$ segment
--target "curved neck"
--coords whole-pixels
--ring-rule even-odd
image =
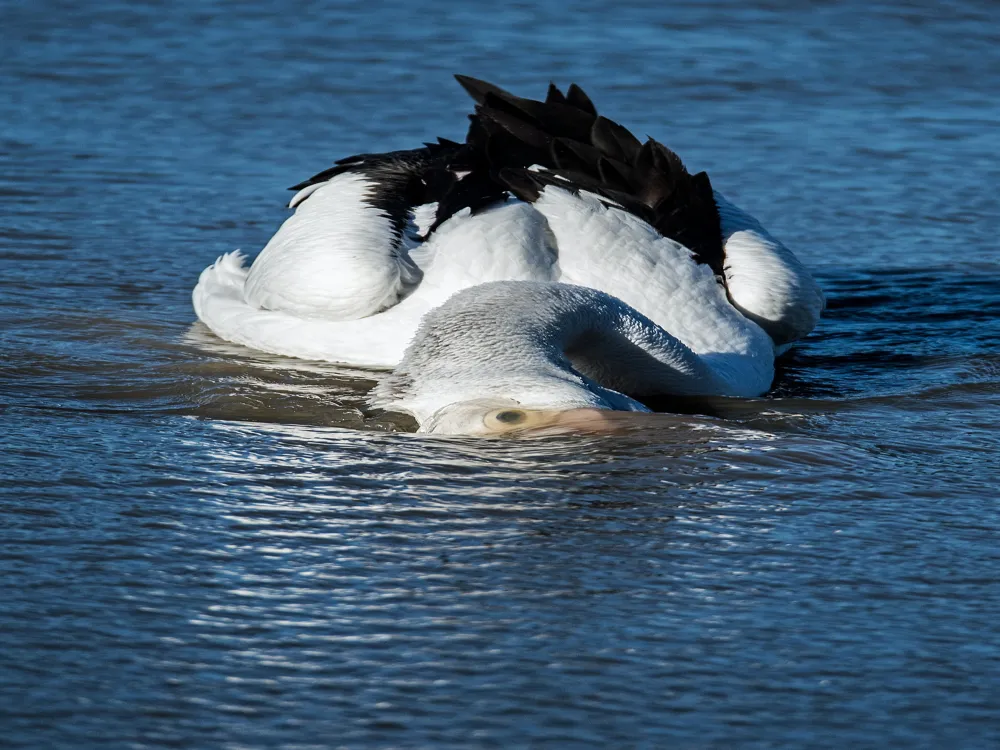
[[[565,316],[577,324],[566,326],[563,353],[576,371],[602,385],[640,399],[657,396],[756,396],[768,389],[773,378],[773,349],[764,336],[757,336],[757,348],[753,348],[752,341],[736,342],[729,351],[724,346],[707,353],[696,353],[671,333],[614,297],[594,290],[576,288],[581,305]]]
[[[697,355],[678,339],[620,300],[594,289],[549,282],[501,281],[479,285],[458,293],[426,316],[400,364],[373,392],[372,403],[378,407],[408,412],[423,422],[451,405],[500,397],[512,399],[526,408],[564,408],[589,405],[605,408],[627,408],[621,394],[638,399],[657,396],[688,395],[756,396],[768,389],[773,373],[773,350],[768,342],[765,351],[724,361]]]
[[[742,315],[731,305],[708,265],[694,262],[690,250],[673,240],[661,236],[642,220],[622,210],[602,205],[596,198],[583,194],[578,196],[557,187],[547,187],[534,205],[547,219],[558,241],[561,281],[602,290],[619,299],[656,323],[700,356],[721,360],[725,354],[741,357],[771,343],[765,333]]]

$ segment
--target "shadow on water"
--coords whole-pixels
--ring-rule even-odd
[[[1000,313],[996,312],[1000,279],[995,273],[968,273],[936,268],[932,270],[890,270],[827,276],[822,279],[829,302],[818,331],[780,360],[771,398],[811,398],[847,400],[898,396],[909,399],[921,393],[972,383],[996,384],[1000,370]]]
[[[874,403],[905,407],[918,399],[941,400],[994,391],[1000,378],[1000,321],[995,304],[1000,277],[992,274],[965,275],[956,272],[891,270],[828,275],[822,279],[829,301],[818,330],[777,361],[774,387],[760,399],[661,399],[648,404],[654,411],[734,421],[780,419],[792,414],[832,414]],[[365,402],[380,373],[265,354],[220,340],[199,323],[178,334],[148,321],[69,317],[51,335],[46,351],[24,349],[11,353],[0,378],[10,396],[23,403],[33,392],[48,393],[53,386],[65,389],[59,408],[187,415],[210,419],[310,425],[395,432],[415,430],[415,424],[408,416],[373,412]],[[655,431],[656,417],[623,414],[618,425]],[[59,353],[60,348],[73,352],[70,358]]]
[[[774,387],[761,399],[659,399],[646,404],[660,413],[706,416],[735,421],[801,413],[823,414],[875,403],[905,407],[916,399],[938,400],[992,392],[1000,381],[1000,315],[995,310],[1000,277],[994,274],[968,275],[951,271],[888,270],[829,275],[823,279],[828,299],[827,309],[818,330],[777,361]],[[363,399],[378,373],[359,371],[262,355],[220,341],[198,324],[187,337],[188,342],[220,356],[199,365],[206,378],[229,376],[239,380],[238,387],[224,396],[217,393],[203,401],[193,413],[200,416],[332,425],[362,429],[413,430],[414,424],[402,415],[375,416],[367,408]],[[643,415],[622,415],[617,424],[652,429],[658,418]],[[330,416],[330,401],[350,409],[351,419]],[[293,371],[299,382],[289,380]]]

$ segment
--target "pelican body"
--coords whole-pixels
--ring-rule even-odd
[[[544,102],[518,98],[486,82],[458,77],[477,103],[465,144],[444,140],[410,151],[352,156],[299,185],[290,204],[294,211],[248,269],[240,253],[225,254],[202,273],[192,297],[198,317],[223,339],[274,353],[353,365],[395,369],[370,396],[374,406],[413,414],[424,432],[501,433],[533,420],[509,415],[556,414],[571,409],[645,410],[643,398],[676,395],[751,397],[767,391],[773,378],[775,357],[813,329],[824,306],[824,296],[804,266],[753,218],[713,189],[706,174],[690,175],[676,154],[652,139],[643,144],[622,126],[598,115],[588,97],[574,84],[565,96],[552,85]]]

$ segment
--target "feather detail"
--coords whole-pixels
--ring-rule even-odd
[[[492,174],[515,195],[528,202],[537,198],[539,179],[515,173],[536,165],[569,182],[573,187],[597,194],[650,223],[658,232],[690,248],[696,261],[708,265],[721,282],[725,260],[719,216],[707,174],[691,175],[675,152],[651,138],[643,145],[626,127],[599,115],[588,96],[576,85],[571,85],[563,101],[550,89],[545,103],[518,97],[490,83],[459,75],[458,80],[477,102],[475,119],[481,129],[477,134],[487,141],[486,151]]]

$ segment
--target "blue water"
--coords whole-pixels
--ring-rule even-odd
[[[0,746],[18,748],[637,747],[997,747],[1000,742],[1000,256],[1000,29],[991,3],[777,3],[473,5],[45,2],[0,2],[0,713]],[[373,374],[272,357],[222,343],[195,322],[188,295],[202,267],[235,247],[256,253],[285,216],[286,188],[348,154],[409,147],[438,135],[460,139],[470,105],[451,73],[489,78],[523,95],[540,95],[549,81],[581,83],[605,114],[664,141],[794,249],[821,281],[831,301],[821,327],[788,358],[767,398],[720,404],[714,414],[647,417],[615,435],[515,441],[433,440],[407,434],[407,421],[364,406]]]

